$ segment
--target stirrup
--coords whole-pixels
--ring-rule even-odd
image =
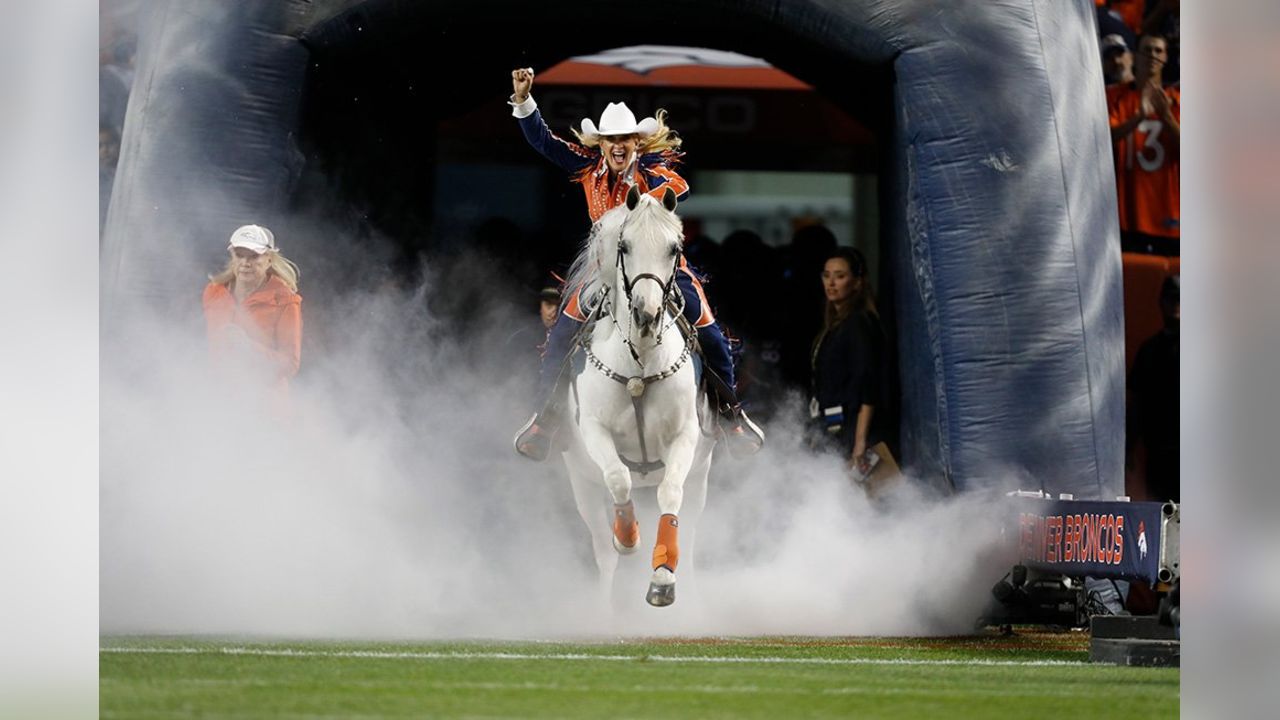
[[[556,428],[548,423],[540,423],[541,416],[535,413],[518,432],[514,438],[513,444],[517,453],[536,462],[541,462],[545,460],[550,452]]]
[[[726,432],[726,439],[730,454],[737,458],[744,458],[757,454],[763,446],[765,438],[763,430],[751,420],[745,411],[739,405],[731,408],[732,415],[730,419],[731,425]]]

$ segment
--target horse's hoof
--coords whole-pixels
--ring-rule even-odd
[[[648,591],[646,595],[646,601],[651,605],[655,607],[665,607],[674,603],[675,599],[675,584],[661,585],[651,583]]]
[[[637,537],[637,542],[632,546],[623,545],[616,536],[612,537],[613,546],[620,555],[629,555],[635,553],[640,544]]]
[[[673,604],[675,600],[675,582],[674,573],[663,565],[654,571],[650,586],[646,596],[646,601],[651,605],[657,607],[664,607]]]

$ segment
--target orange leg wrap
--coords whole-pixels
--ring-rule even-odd
[[[653,553],[653,566],[655,570],[662,565],[674,572],[678,563],[679,552],[678,547],[678,522],[675,514],[663,514],[659,520],[656,544]]]
[[[623,505],[614,505],[614,517],[613,530],[615,537],[622,546],[629,548],[633,547],[639,542],[639,533],[638,524],[635,516],[633,503],[629,501]]]

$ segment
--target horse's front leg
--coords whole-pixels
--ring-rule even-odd
[[[596,420],[585,417],[581,420],[580,431],[586,451],[602,472],[604,484],[612,497],[614,505],[614,519],[612,529],[614,549],[621,554],[630,554],[638,547],[639,531],[630,495],[632,484],[630,471],[622,461],[612,435],[609,430]]]
[[[657,536],[652,559],[653,573],[646,599],[653,606],[667,606],[674,602],[675,572],[679,557],[678,534],[678,516],[683,500],[684,484],[690,470],[696,449],[699,431],[696,422],[686,424],[667,446],[664,475],[657,489],[657,498],[660,514]]]

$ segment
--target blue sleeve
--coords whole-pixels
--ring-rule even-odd
[[[640,157],[639,164],[647,179],[650,194],[657,198],[661,198],[660,189],[668,185],[676,194],[677,200],[683,202],[689,196],[689,184],[675,169],[667,157],[660,153],[646,153]]]
[[[518,120],[527,141],[535,149],[558,166],[571,174],[575,174],[598,160],[597,152],[576,143],[568,142],[551,131],[541,117],[540,111],[536,110],[531,114]]]

